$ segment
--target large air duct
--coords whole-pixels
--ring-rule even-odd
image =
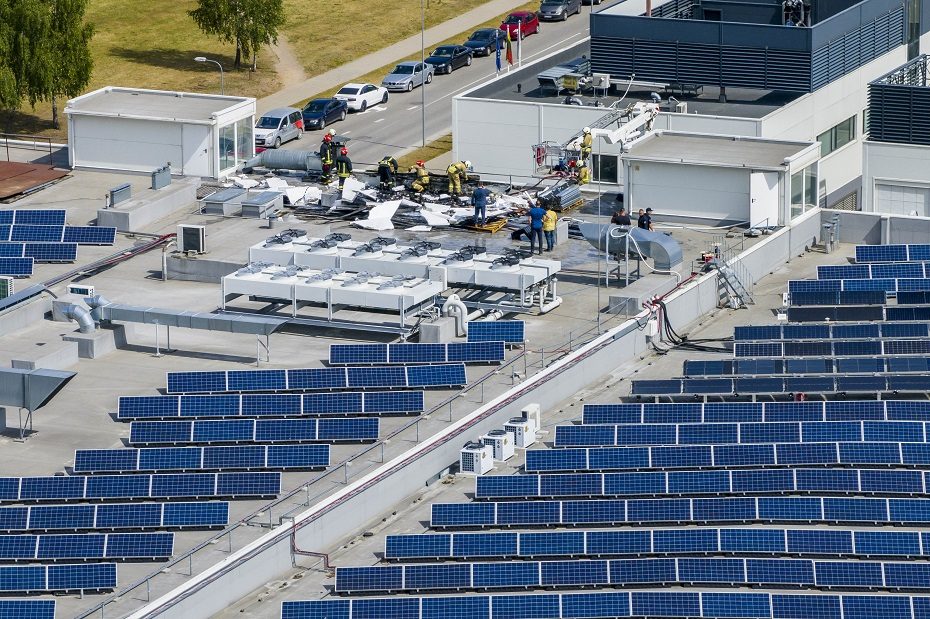
[[[586,240],[601,251],[607,250],[611,255],[622,255],[626,250],[627,246],[624,238],[627,234],[636,242],[628,244],[631,249],[637,247],[641,249],[645,257],[653,259],[655,269],[661,271],[670,271],[683,262],[683,254],[680,244],[670,236],[665,234],[635,227],[627,228],[622,226],[591,223],[579,223],[579,228]]]
[[[318,153],[310,151],[304,151],[273,149],[268,149],[263,151],[243,165],[242,172],[251,173],[253,168],[260,167],[272,170],[288,170],[303,171],[309,173],[322,173],[322,165]]]
[[[96,329],[96,324],[90,312],[85,308],[79,305],[71,304],[64,308],[63,313],[65,317],[78,323],[80,332],[84,334],[88,334],[93,333]]]

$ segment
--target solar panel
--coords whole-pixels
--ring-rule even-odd
[[[116,563],[91,563],[87,564],[71,564],[40,566],[0,566],[0,592],[11,593],[26,593],[48,591],[87,591],[113,589],[116,585]]]
[[[856,262],[866,263],[877,262],[904,262],[908,260],[908,245],[880,245],[876,246],[862,245],[856,246],[855,251]]]
[[[0,242],[0,258],[15,258],[24,257],[25,243]]]
[[[59,225],[13,225],[10,230],[9,240],[13,242],[64,242],[63,235],[64,227]]]
[[[54,619],[56,603],[55,600],[27,599],[9,599],[5,600],[0,600],[0,616],[10,619]]]
[[[456,386],[464,386],[467,382],[466,372],[464,364],[453,364],[422,366],[406,366],[407,377],[406,381],[408,387],[433,387]]]
[[[525,322],[517,320],[499,320],[495,321],[473,321],[468,323],[468,329],[467,342],[477,342],[500,341],[513,344],[521,344],[526,341],[525,332]]]
[[[76,450],[74,472],[79,473],[146,471],[224,470],[231,469],[291,469],[314,468],[328,465],[329,445],[308,444],[287,446],[257,445],[218,447],[173,447],[111,450]]]
[[[33,258],[20,258],[0,257],[0,275],[15,277],[27,277],[32,275],[34,262]]]
[[[25,243],[23,256],[33,258],[35,262],[75,262],[77,255],[77,244],[71,243]]]
[[[64,242],[76,243],[80,245],[113,245],[115,241],[116,227],[80,226],[65,226],[63,230],[63,236],[61,240]]]
[[[74,559],[91,560],[114,559],[125,560],[162,559],[172,556],[174,533],[152,533],[71,534],[67,535],[0,535],[0,560],[9,561],[34,560],[49,561]]]
[[[58,226],[64,226],[66,219],[66,211],[62,209],[17,209],[12,211],[4,211],[3,214],[7,216],[0,215],[0,223],[8,224],[29,225]]]

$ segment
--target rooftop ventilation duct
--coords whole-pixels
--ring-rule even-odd
[[[637,245],[646,258],[651,258],[654,262],[654,269],[662,271],[671,271],[683,261],[683,254],[680,244],[671,237],[665,234],[634,227],[627,228],[621,226],[590,223],[579,223],[579,228],[586,240],[601,251],[607,250],[610,254],[621,255],[628,249],[624,236],[629,235],[631,240],[635,240],[636,246],[631,241],[628,246],[633,252]]]

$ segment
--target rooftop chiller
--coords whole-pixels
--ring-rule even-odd
[[[483,445],[492,447],[493,453],[493,459],[496,461],[505,461],[511,458],[515,454],[514,440],[514,436],[511,432],[504,430],[499,429],[491,431],[487,434],[480,437],[479,440]]]
[[[482,475],[490,471],[493,467],[493,447],[476,442],[470,442],[465,444],[460,453],[460,472],[469,474]]]

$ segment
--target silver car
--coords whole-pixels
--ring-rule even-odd
[[[435,70],[431,65],[422,63],[417,61],[406,61],[398,64],[382,81],[382,86],[391,91],[403,91],[410,92],[414,88],[432,81]]]
[[[272,110],[264,114],[257,120],[253,131],[256,146],[268,148],[277,148],[283,143],[293,139],[299,139],[303,132],[303,120],[301,110],[294,108],[286,107]]]
[[[565,20],[571,15],[580,13],[581,7],[581,0],[542,0],[538,15],[541,20]]]

